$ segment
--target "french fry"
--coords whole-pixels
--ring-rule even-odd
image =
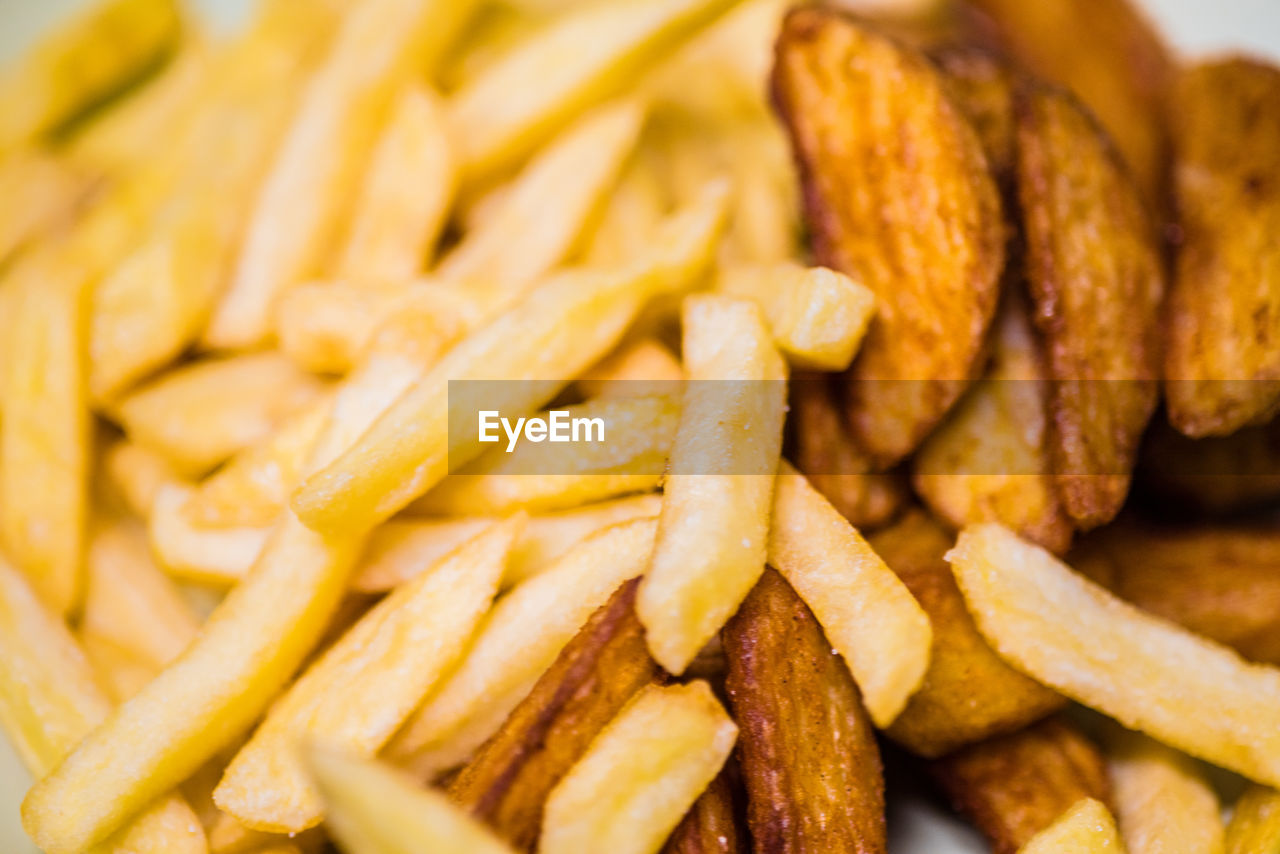
[[[1275,790],[1259,786],[1251,786],[1236,801],[1230,821],[1226,828],[1225,845],[1226,854],[1273,854],[1280,849],[1280,797]]]
[[[447,112],[460,144],[464,174],[469,182],[483,181],[519,160],[586,109],[613,96],[634,80],[637,74],[731,7],[734,0],[662,0],[653,3],[587,7],[568,13],[493,64],[451,98]]]
[[[272,708],[249,742],[235,755],[213,797],[219,807],[252,828],[281,833],[295,833],[319,824],[324,815],[320,793],[313,788],[294,746],[301,741],[317,741],[359,756],[372,757],[460,656],[498,588],[508,554],[525,520],[519,516],[489,528],[375,606],[312,665]]]
[[[893,526],[871,536],[870,545],[898,575],[928,615],[932,628],[933,645],[923,683],[888,730],[889,736],[917,754],[934,759],[968,744],[1023,728],[1065,705],[1065,698],[1011,668],[991,648],[978,631],[944,557],[954,541],[936,522],[920,511],[912,511]]]
[[[1181,851],[1220,854],[1224,849],[1224,829],[1217,795],[1191,761],[1177,752],[1135,733],[1121,732],[1110,737],[1109,772],[1116,820],[1128,854]]]
[[[245,578],[265,549],[272,532],[271,524],[259,527],[205,527],[191,520],[186,508],[194,496],[192,489],[174,482],[159,487],[149,515],[149,536],[152,549],[165,572],[180,580],[217,587],[231,587]]]
[[[799,161],[816,260],[821,264],[845,273],[869,287],[877,296],[877,313],[847,380],[849,422],[857,442],[881,468],[907,455],[949,409],[981,367],[982,343],[996,308],[1005,239],[999,196],[977,136],[959,109],[948,98],[943,77],[923,56],[833,10],[803,7],[786,16],[772,85]],[[867,117],[865,122],[848,122],[850,115]]]
[[[1112,148],[1088,114],[1069,96],[1036,84],[1026,84],[1018,93],[1018,189],[1026,249],[1026,275],[1033,302],[1033,320],[1044,341],[1050,379],[1048,445],[1062,507],[1081,529],[1111,520],[1123,502],[1136,458],[1137,443],[1155,406],[1159,371],[1159,310],[1164,288],[1162,261],[1156,233],[1135,187]]]
[[[662,850],[663,854],[744,854],[748,849],[744,831],[739,828],[733,789],[727,774],[730,766],[726,765],[690,809],[668,839]]]
[[[513,550],[504,580],[504,585],[513,586],[543,571],[587,536],[617,524],[634,520],[657,518],[661,507],[661,496],[648,494],[621,498],[586,505],[580,508],[532,517]]]
[[[641,586],[637,608],[652,654],[669,672],[679,675],[732,614],[763,571],[784,414],[786,367],[772,343],[758,308],[752,303],[721,296],[688,297],[683,312],[683,352],[688,378],[664,493],[657,540],[652,561]],[[739,385],[729,395],[713,390],[728,382]],[[719,469],[704,473],[708,464]]]
[[[875,310],[875,298],[871,291],[848,277],[823,267],[807,268],[790,263],[721,269],[717,290],[729,295],[757,302],[778,347],[794,366],[829,371],[846,369],[853,358]]]
[[[451,143],[448,138],[437,94],[418,86],[410,86],[398,96],[373,154],[350,217],[351,226],[337,264],[337,277],[355,282],[391,282],[409,279],[422,270],[439,237],[457,180]]]
[[[1095,799],[1089,798],[1080,801],[1019,849],[1019,854],[1060,854],[1065,851],[1074,854],[1108,854],[1122,850],[1124,846],[1116,829],[1115,820],[1104,804]]]
[[[179,480],[178,475],[163,457],[126,439],[122,439],[111,445],[104,454],[105,475],[132,515],[144,521],[149,520],[156,495],[164,484]]]
[[[119,419],[130,439],[159,453],[182,474],[198,476],[267,435],[293,413],[317,399],[324,385],[276,353],[260,353],[197,362],[172,372],[130,394],[115,407]]]
[[[432,692],[386,748],[388,758],[413,772],[420,779],[429,779],[465,761],[475,749],[491,737],[595,610],[625,581],[642,573],[647,565],[658,523],[645,519],[619,524],[591,536],[562,556],[556,563],[500,599],[477,632],[476,640],[458,668]],[[509,654],[514,648],[522,651],[518,657]]]
[[[648,654],[641,625],[633,613],[637,580],[624,583],[587,621],[502,725],[447,787],[451,799],[485,822],[517,850],[531,850],[537,843],[547,796],[585,752],[598,734],[635,694],[658,677],[661,671]]]
[[[1164,374],[1169,420],[1189,436],[1226,435],[1248,424],[1266,423],[1280,407],[1280,328],[1272,318],[1280,309],[1280,254],[1268,238],[1280,225],[1280,199],[1259,177],[1280,170],[1280,125],[1274,108],[1280,103],[1280,69],[1271,65],[1240,59],[1199,65],[1181,74],[1171,98],[1178,108],[1170,112],[1176,154],[1174,174],[1181,234],[1167,312]]]
[[[81,631],[77,639],[100,682],[105,685],[110,695],[117,703],[127,701],[155,676],[160,667],[135,651],[125,647],[114,640],[95,633]]]
[[[712,248],[723,226],[723,193],[712,187],[698,203],[670,217],[647,257],[620,272],[582,272],[555,277],[454,348],[411,392],[398,401],[358,443],[330,466],[305,480],[292,499],[294,511],[316,529],[366,529],[393,514],[443,478],[450,464],[478,455],[482,448],[477,438],[448,436],[448,381],[502,377],[510,399],[492,401],[503,412],[530,412],[546,401],[572,377],[611,350],[645,302],[655,295],[679,291],[695,281],[709,263]],[[532,383],[521,380],[546,380],[563,377],[563,381]]]
[[[363,854],[398,851],[431,851],[437,854],[512,854],[512,850],[438,792],[420,788],[390,768],[374,761],[353,758],[314,746],[308,750],[307,759],[316,783],[326,802],[330,827],[346,850]]]
[[[663,387],[674,384],[684,379],[684,371],[679,359],[663,344],[652,338],[643,338],[624,345],[584,373],[575,384],[586,398],[631,396],[640,383]]]
[[[670,200],[663,183],[659,157],[652,144],[652,120],[641,138],[641,144],[624,167],[616,186],[597,218],[594,229],[582,251],[582,256],[586,263],[594,265],[611,265],[623,262],[642,253],[646,242],[656,230],[668,208]]]
[[[880,760],[870,721],[846,666],[832,650],[816,618],[781,575],[769,568],[722,633],[728,665],[725,689],[742,732],[738,749],[748,796],[747,814],[752,840],[761,850],[882,852],[886,851],[883,781]]]
[[[34,148],[16,150],[0,158],[0,265],[5,265],[26,247],[46,234],[69,224],[80,206],[91,196],[94,184],[90,174],[54,154]]]
[[[704,682],[700,680],[682,685],[645,687],[602,731],[549,795],[537,851],[550,854],[600,847],[611,851],[650,854],[657,852],[691,805],[717,775],[733,748],[738,729]]]
[[[1048,553],[999,526],[990,524],[966,528],[948,558],[979,630],[1005,660],[1052,688],[1178,749],[1272,786],[1280,779],[1280,723],[1272,720],[1280,711],[1280,671],[1265,665],[1249,664],[1232,651],[1130,606],[1074,572]]]
[[[1014,854],[1080,799],[1092,798],[1105,803],[1111,799],[1105,761],[1098,748],[1076,728],[1061,718],[1052,718],[1021,731],[974,744],[932,763],[929,769],[954,806],[986,836],[996,854]]]

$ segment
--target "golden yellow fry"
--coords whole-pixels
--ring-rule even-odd
[[[268,435],[289,416],[318,398],[324,384],[276,353],[267,352],[198,362],[175,370],[129,395],[115,407],[120,421],[131,440],[159,453],[182,474],[196,477],[214,467],[238,451]]]
[[[83,114],[124,89],[164,60],[175,47],[180,37],[181,24],[177,0],[104,0],[48,36],[0,78],[0,153],[11,149],[16,145],[60,131]]]
[[[396,512],[445,477],[449,464],[477,456],[483,448],[478,436],[450,436],[448,421],[449,380],[505,379],[503,400],[493,399],[492,407],[504,413],[530,413],[613,347],[649,298],[689,287],[706,268],[723,223],[724,200],[721,188],[710,188],[703,200],[669,219],[646,257],[620,271],[583,271],[557,276],[451,350],[424,379],[387,411],[365,435],[333,464],[304,481],[291,501],[300,518],[318,530],[367,529]]]
[[[637,388],[646,389],[651,385],[660,388],[677,388],[676,383],[684,379],[684,371],[679,359],[664,345],[655,339],[645,337],[621,347],[583,374],[577,381],[577,387],[585,397],[619,397],[634,396]]]
[[[1226,854],[1275,854],[1280,851],[1280,794],[1273,789],[1252,785],[1236,801],[1230,821],[1226,829],[1225,846]]]
[[[846,369],[857,350],[875,309],[875,297],[871,291],[843,274],[822,267],[808,268],[792,263],[741,267],[722,269],[716,288],[725,294],[753,301],[758,304],[778,347],[794,366],[829,371]]]
[[[652,2],[588,6],[570,12],[503,57],[453,96],[449,104],[450,123],[456,129],[465,177],[472,181],[482,180],[515,163],[589,107],[611,97],[633,82],[637,74],[732,6],[735,0],[656,0]]]
[[[603,501],[575,509],[532,517],[513,549],[504,578],[504,586],[514,586],[555,565],[556,561],[585,538],[608,527],[635,520],[657,518],[661,507],[661,497],[655,494],[648,494]]]
[[[454,158],[437,95],[424,87],[412,85],[400,94],[374,151],[350,217],[351,224],[336,268],[336,276],[355,282],[393,282],[407,280],[422,270],[443,226],[456,183]]]
[[[929,664],[932,635],[930,620],[904,584],[848,522],[799,473],[784,463],[776,479],[767,561],[782,574],[813,612],[833,648],[845,658],[875,726],[885,728],[896,718],[921,683]]]
[[[684,685],[652,686],[642,690],[592,742],[588,750],[553,789],[547,801],[538,851],[542,854],[562,854],[591,850],[609,851],[618,854],[654,854],[720,770],[735,745],[738,729],[705,681],[698,680]]]
[[[1109,772],[1115,816],[1128,854],[1164,854],[1174,852],[1189,854],[1221,854],[1224,850],[1224,830],[1218,798],[1209,783],[1189,759],[1178,752],[1138,734],[1125,731],[1110,739]]]
[[[786,395],[786,365],[771,341],[758,308],[749,302],[721,296],[687,297],[683,313],[683,350],[688,380],[664,493],[659,532],[652,563],[637,596],[637,614],[645,627],[652,656],[670,672],[679,675],[735,611],[764,570],[774,479],[780,456]]]
[[[1080,801],[1019,849],[1019,854],[1123,854],[1124,848],[1112,816],[1105,805],[1091,797]]]
[[[387,747],[386,756],[426,780],[462,762],[497,729],[595,609],[605,602],[621,583],[643,573],[650,555],[657,524],[651,519],[642,519],[613,526],[593,535],[562,555],[554,564],[501,598],[477,631],[477,637],[461,664],[432,692]]]
[[[90,196],[94,184],[90,174],[53,154],[33,147],[15,151],[0,158],[0,265],[6,263],[32,242],[70,222],[80,205]]]
[[[112,488],[120,497],[131,514],[144,521],[149,519],[156,495],[164,484],[179,481],[178,475],[162,456],[125,439],[121,439],[111,445],[104,454],[104,464],[105,474]]]
[[[186,510],[194,495],[192,488],[169,482],[159,488],[151,509],[149,531],[151,546],[158,562],[167,573],[181,580],[218,587],[231,587],[245,577],[263,552],[272,532],[272,526],[206,527],[194,522]]]
[[[348,10],[326,59],[309,82],[293,124],[278,152],[250,219],[237,269],[203,337],[212,348],[249,348],[267,342],[272,331],[272,315],[279,293],[322,272],[335,241],[343,232],[348,209],[358,192],[361,173],[392,108],[396,95],[422,65],[431,68],[474,4],[460,0],[370,0]]]
[[[92,665],[95,673],[117,703],[126,701],[133,696],[155,676],[159,669],[159,665],[115,641],[92,632],[80,631],[78,641]]]
[[[1231,650],[1136,609],[1076,573],[1042,548],[1024,541],[997,524],[966,527],[948,558],[979,630],[1003,658],[1038,681],[1141,732],[1188,753],[1272,786],[1280,782],[1280,669],[1248,663]]]
[[[640,254],[670,206],[665,187],[661,178],[664,164],[650,141],[651,131],[646,129],[641,144],[624,167],[614,190],[596,219],[594,229],[582,251],[585,263],[605,265],[621,263]]]
[[[253,829],[293,833],[319,824],[324,816],[323,804],[294,751],[297,744],[308,739],[371,758],[459,657],[498,589],[508,554],[525,520],[521,516],[490,527],[374,607],[311,667],[272,708],[251,739],[233,759],[214,794],[216,805]]]
[[[791,157],[790,148],[779,126],[766,113],[757,118],[735,122],[720,132],[718,142],[724,150],[728,169],[736,188],[725,250],[728,257],[743,263],[775,263],[789,261],[802,254],[799,181]]]
[[[329,825],[345,850],[351,854],[393,854],[411,851],[429,851],[433,854],[514,854],[509,847],[440,792],[422,788],[385,765],[365,759],[357,759],[313,746],[307,753],[308,764],[328,808]]]

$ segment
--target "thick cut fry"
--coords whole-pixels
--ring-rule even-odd
[[[422,270],[440,234],[456,183],[455,159],[436,94],[413,85],[399,95],[374,151],[350,217],[351,224],[337,267],[337,276],[356,282],[390,282],[407,280]]]
[[[977,743],[933,763],[930,771],[955,807],[988,838],[996,854],[1013,854],[1083,797],[1108,802],[1110,795],[1105,760],[1095,745],[1067,721],[1053,718],[1016,733]]]
[[[376,762],[355,758],[318,748],[311,748],[307,755],[309,766],[327,805],[330,826],[346,850],[355,854],[390,854],[394,852],[429,851],[435,854],[513,854],[512,850],[438,792],[420,788],[388,767]]]
[[[318,529],[366,529],[393,514],[443,478],[449,466],[475,456],[483,449],[478,436],[451,437],[448,427],[448,381],[503,378],[508,399],[491,401],[501,413],[528,413],[547,401],[573,377],[611,350],[645,302],[653,296],[678,291],[691,284],[705,270],[723,225],[724,199],[718,187],[694,205],[669,219],[645,259],[621,272],[582,272],[556,277],[454,348],[425,378],[382,417],[355,446],[332,465],[303,482],[291,503],[302,519]]]
[[[880,760],[870,723],[848,669],[832,649],[811,611],[778,573],[769,568],[725,629],[723,642],[728,663],[726,687],[734,714],[742,729],[739,753],[748,796],[748,819],[753,843],[761,850],[785,852],[830,851],[885,853],[884,794]]]
[[[1020,854],[1121,854],[1124,848],[1113,817],[1104,804],[1094,798],[1082,799],[1018,850]]]
[[[827,638],[848,664],[871,719],[879,728],[887,727],[901,712],[920,685],[929,665],[932,634],[929,619],[903,583],[843,517],[801,476],[784,463],[776,482],[767,561],[782,574],[816,616]]]
[[[1181,754],[1135,733],[1122,732],[1110,739],[1109,771],[1116,819],[1128,854],[1175,854],[1224,854],[1224,830],[1218,798],[1209,784],[1190,760]]]
[[[90,196],[93,186],[92,180],[85,170],[79,169],[53,154],[33,148],[16,151],[0,158],[0,265],[5,265],[28,245],[70,222],[79,208]]]
[[[473,182],[484,179],[515,163],[589,107],[615,95],[633,81],[641,71],[731,7],[735,0],[659,0],[589,7],[571,12],[538,33],[494,64],[451,98],[448,113],[460,144],[464,174]]]
[[[726,765],[690,809],[668,839],[662,850],[663,854],[745,854],[749,850],[744,831],[739,828],[733,788],[727,773],[731,766]]]
[[[834,11],[808,7],[788,14],[780,40],[772,84],[800,165],[817,262],[852,276],[875,292],[878,312],[848,377],[849,419],[856,439],[880,465],[891,464],[911,451],[950,407],[981,367],[982,342],[996,306],[1005,239],[999,197],[976,134],[946,95],[943,77],[925,58]]]
[[[488,825],[518,850],[531,850],[537,843],[547,796],[585,752],[596,736],[637,692],[662,673],[648,653],[642,628],[633,611],[638,580],[626,583],[596,611],[495,734],[449,785],[450,797]]]
[[[738,730],[705,682],[699,680],[688,684],[645,688],[591,743],[586,753],[553,789],[547,802],[542,833],[537,850],[542,854],[557,854],[597,849],[629,854],[655,854],[695,800],[717,775],[733,748]]]
[[[1172,98],[1177,107],[1170,112],[1175,146],[1176,199],[1182,236],[1168,306],[1164,374],[1170,421],[1188,436],[1226,435],[1245,425],[1268,421],[1280,406],[1280,251],[1272,237],[1280,228],[1280,193],[1268,178],[1280,171],[1280,68],[1238,58],[1199,66],[1182,74]]]
[[[649,560],[657,523],[647,519],[617,525],[592,536],[568,552],[552,566],[500,599],[479,630],[477,639],[457,669],[433,691],[388,746],[387,756],[425,780],[465,761],[472,752],[494,734],[576,632],[621,583],[642,573]]]
[[[637,607],[653,656],[670,672],[679,675],[729,618],[757,580],[764,567],[775,475],[780,453],[786,394],[786,367],[772,343],[758,308],[752,303],[721,296],[688,297],[683,312],[683,352],[688,378],[664,496],[653,560],[640,591]],[[729,385],[737,386],[727,394],[718,388]]]
[[[1226,854],[1275,854],[1280,851],[1280,795],[1275,790],[1253,785],[1236,801],[1231,819],[1226,829],[1225,846]]]
[[[684,379],[684,373],[679,359],[663,344],[652,338],[644,338],[624,345],[583,374],[577,381],[577,387],[585,397],[620,397],[633,395],[637,388],[645,388],[647,383],[660,388],[675,384]]]
[[[324,385],[276,353],[263,353],[199,362],[177,370],[132,393],[118,404],[117,414],[130,439],[163,455],[178,471],[191,476],[202,474],[237,452],[269,434],[289,416],[317,399]]]
[[[1265,665],[1249,664],[1232,651],[1130,606],[1072,571],[1052,555],[994,524],[966,528],[948,558],[978,628],[1001,656],[1021,670],[1070,697],[1178,749],[1272,786],[1280,782],[1280,671]]]
[[[895,525],[870,537],[871,546],[903,581],[926,612],[932,625],[933,646],[923,684],[888,730],[888,735],[914,752],[933,759],[965,745],[1020,729],[1065,705],[1065,698],[1011,668],[991,649],[976,628],[944,557],[954,540],[924,513],[915,510]]]
[[[154,501],[161,487],[166,483],[178,481],[178,475],[162,456],[127,440],[120,440],[106,450],[104,465],[106,475],[113,489],[117,492],[127,508],[136,517],[145,521],[150,518]]]
[[[186,509],[194,494],[190,488],[171,482],[160,487],[153,502],[149,518],[149,533],[151,545],[157,560],[166,572],[178,579],[218,587],[231,587],[244,578],[262,553],[271,535],[271,526],[206,528],[192,521]]]
[[[875,309],[875,298],[870,290],[844,275],[822,267],[806,268],[792,263],[766,266],[746,266],[722,270],[716,287],[724,293],[757,302],[768,324],[776,344],[794,366],[829,371],[847,368],[862,340]]]
[[[1049,451],[1063,508],[1080,528],[1094,527],[1111,519],[1123,504],[1141,435],[1155,406],[1159,371],[1159,311],[1164,289],[1162,261],[1155,231],[1131,178],[1090,116],[1067,94],[1029,83],[1018,93],[1018,190],[1026,245],[1026,275],[1034,304],[1033,321],[1044,339],[1049,373]]]
[[[176,0],[105,0],[46,38],[0,77],[0,153],[19,144],[55,133],[125,88],[162,62],[177,45],[182,25]]]

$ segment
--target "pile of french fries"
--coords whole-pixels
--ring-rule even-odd
[[[0,77],[0,727],[36,781],[21,806],[24,831],[48,854],[391,852],[589,854],[887,851],[885,764],[929,782],[999,853],[1274,854],[1280,850],[1280,184],[1280,68],[1244,58],[1183,65],[1127,0],[932,0],[866,17],[830,5],[748,0],[258,0],[244,33],[215,40],[177,0],[98,0]],[[491,380],[503,415],[534,416],[553,407],[609,425],[609,445],[576,447],[566,470],[535,473],[543,446],[491,447],[450,419],[458,382]]]

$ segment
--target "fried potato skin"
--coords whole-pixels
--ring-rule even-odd
[[[773,79],[774,98],[789,130],[802,180],[806,212],[818,263],[853,276],[876,293],[879,309],[847,378],[850,423],[854,436],[880,467],[887,467],[911,451],[953,403],[981,367],[983,337],[995,310],[1006,242],[999,197],[978,138],[959,108],[948,99],[942,75],[921,55],[839,13],[808,6],[788,14],[778,44]]]
[[[638,578],[624,584],[597,610],[496,733],[450,783],[448,795],[519,850],[532,851],[538,839],[546,797],[596,736],[638,690],[658,678],[662,671],[649,655],[642,627],[634,612]]]
[[[662,850],[662,854],[746,854],[750,849],[744,831],[739,828],[734,788],[729,774],[732,764],[732,759],[697,800],[670,837]]]
[[[1165,285],[1157,234],[1121,161],[1088,113],[1064,92],[1026,80],[1017,92],[1018,190],[1026,248],[1026,273],[1034,308],[1033,321],[1043,339],[1052,382],[1049,397],[1049,448],[1063,507],[1080,528],[1096,527],[1113,517],[1126,497],[1139,439],[1155,407],[1160,364],[1159,311]]]
[[[1275,237],[1280,230],[1280,71],[1277,67],[1241,58],[1194,66],[1181,74],[1174,89],[1177,109],[1170,111],[1175,150],[1175,194],[1181,236],[1166,316],[1165,388],[1170,421],[1187,436],[1226,435],[1241,427],[1267,421],[1280,407],[1280,246]]]
[[[1015,74],[1012,68],[993,52],[977,45],[962,43],[946,43],[930,50],[928,56],[944,74],[949,96],[967,117],[977,135],[988,163],[1003,190],[1012,185],[1016,154],[1016,132],[1014,110],[1014,94]]]
[[[958,811],[967,817],[990,841],[995,854],[1012,854],[1082,798],[1093,798],[1107,804],[1110,795],[1106,764],[1100,750],[1076,728],[1060,718],[1050,718],[1022,731],[975,744],[930,764],[931,773]]]
[[[903,581],[928,614],[933,628],[933,653],[922,685],[886,734],[918,755],[934,758],[983,739],[1015,731],[1063,707],[1066,699],[1006,665],[983,639],[970,616],[944,556],[954,539],[922,511],[913,511],[894,526],[870,537],[871,545]]]
[[[769,567],[722,633],[728,664],[726,688],[740,731],[738,749],[748,796],[748,824],[757,850],[775,852],[856,852],[862,854],[886,851],[882,768],[871,725],[846,666],[833,652],[813,614],[778,572]]]

